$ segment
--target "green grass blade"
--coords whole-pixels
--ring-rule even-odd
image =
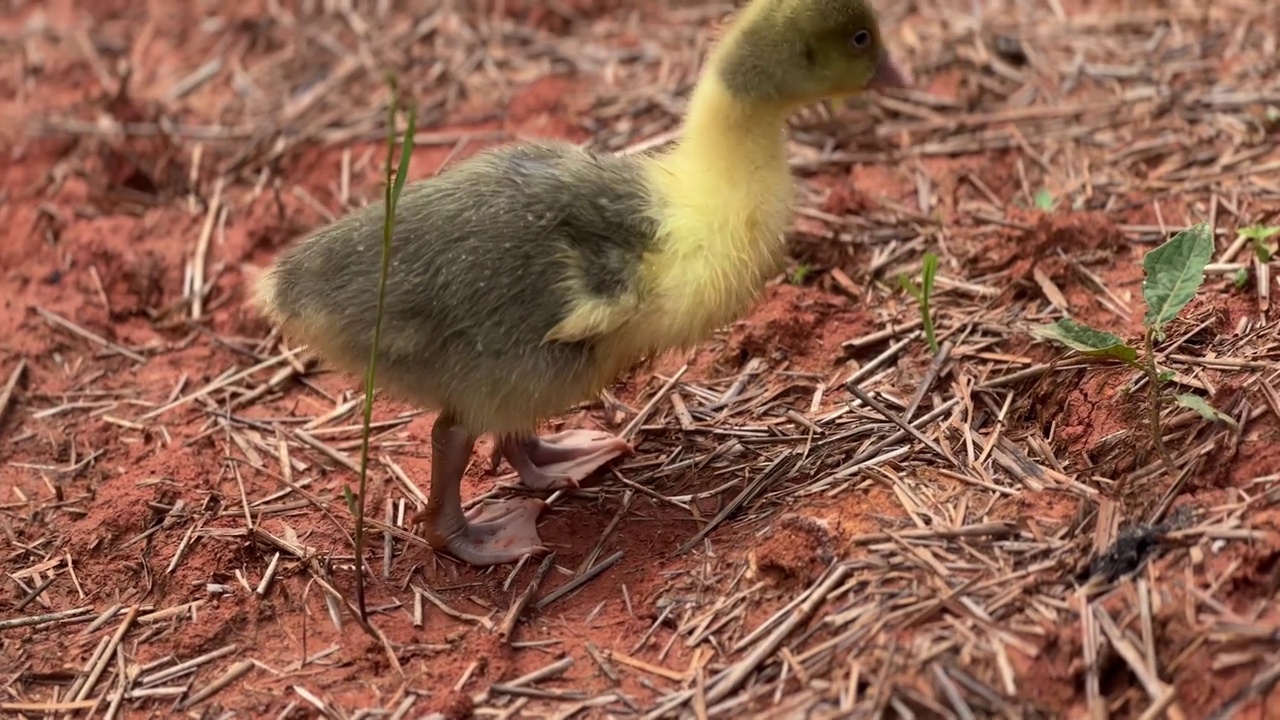
[[[1143,288],[1148,310],[1143,323],[1162,337],[1162,328],[1178,314],[1194,297],[1204,279],[1204,271],[1212,256],[1214,249],[1213,235],[1210,226],[1202,223],[1180,232],[1167,242],[1146,255],[1142,264],[1146,275]]]
[[[904,274],[899,274],[897,277],[899,285],[902,289],[917,301],[922,301],[922,291],[913,281]]]
[[[925,297],[930,297],[933,291],[935,279],[939,261],[937,255],[932,252],[926,252],[923,257],[922,264],[922,289]]]
[[[352,497],[349,487],[343,490],[355,519],[354,553],[356,564],[355,584],[358,610],[362,621],[367,619],[363,577],[364,517],[373,404],[376,385],[376,370],[380,344],[385,301],[387,276],[389,272],[396,208],[407,174],[416,122],[414,107],[409,107],[406,131],[402,141],[401,155],[396,176],[392,178],[392,162],[395,158],[395,118],[399,103],[399,97],[394,76],[387,77],[390,88],[388,146],[385,169],[384,226],[376,312],[374,320],[374,334],[365,379],[358,492]]]

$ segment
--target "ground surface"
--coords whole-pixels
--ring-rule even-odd
[[[1280,224],[1280,10],[1269,0],[901,1],[886,9],[887,37],[918,82],[915,90],[794,119],[792,153],[805,193],[793,240],[793,266],[749,316],[688,356],[664,358],[564,422],[631,432],[639,452],[579,492],[558,496],[540,524],[556,555],[508,638],[500,632],[540,563],[478,571],[436,555],[402,528],[427,478],[429,416],[382,398],[376,404],[368,594],[376,640],[353,620],[351,521],[342,494],[359,451],[358,383],[293,355],[245,305],[246,274],[300,234],[379,194],[388,67],[399,73],[421,104],[414,178],[496,141],[556,135],[611,150],[655,148],[671,138],[702,53],[731,6],[689,2],[224,2],[4,1],[0,24],[0,514],[0,703],[7,718],[58,710],[101,717],[402,717],[847,716],[850,712],[922,717],[1248,717],[1279,716],[1280,636],[1280,392],[1273,278],[1234,231],[1252,223]],[[1217,252],[1204,289],[1157,348],[1183,390],[1199,392],[1238,421],[1239,431],[1170,405],[1162,418],[1176,473],[1153,450],[1139,374],[1105,362],[1083,362],[1031,337],[1030,328],[1066,315],[1138,339],[1143,315],[1141,256],[1174,230],[1202,220],[1217,228]],[[942,256],[935,307],[944,356],[935,365],[898,274],[916,275],[925,250]],[[468,498],[508,480],[490,472],[483,444],[468,475]],[[1036,210],[1041,189],[1055,206]]]

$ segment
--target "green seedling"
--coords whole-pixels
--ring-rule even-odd
[[[344,494],[355,521],[354,545],[357,606],[362,620],[367,620],[363,577],[364,521],[367,481],[367,475],[376,374],[384,310],[386,284],[391,255],[396,208],[407,177],[416,127],[416,111],[412,105],[407,109],[406,127],[401,143],[399,162],[393,174],[393,164],[396,154],[396,116],[399,105],[398,87],[393,76],[388,76],[387,80],[391,93],[388,114],[389,124],[385,170],[384,222],[377,306],[374,324],[374,337],[365,379],[359,480],[359,490],[354,495],[349,488],[344,488]]]
[[[812,270],[812,266],[806,263],[801,263],[791,271],[789,278],[790,283],[798,286],[803,284]]]
[[[1034,195],[1034,206],[1039,210],[1046,212],[1052,211],[1055,205],[1055,198],[1049,190],[1045,189],[1041,189]]]
[[[931,300],[938,263],[937,255],[928,251],[922,258],[921,284],[917,285],[904,275],[899,275],[899,283],[906,292],[914,297],[919,304],[926,341],[932,353],[936,355],[939,351],[931,309]]]
[[[1239,236],[1250,239],[1254,253],[1260,262],[1265,263],[1269,262],[1273,256],[1267,241],[1272,237],[1280,233],[1280,227],[1274,227],[1256,225],[1242,228],[1238,232]]]
[[[1199,224],[1181,232],[1145,256],[1143,263],[1145,278],[1142,291],[1148,308],[1143,321],[1145,330],[1141,351],[1114,334],[1094,329],[1067,319],[1036,328],[1033,332],[1038,337],[1056,342],[1081,354],[1114,358],[1141,371],[1147,376],[1151,390],[1148,412],[1153,440],[1165,464],[1172,470],[1172,458],[1164,444],[1159,420],[1162,390],[1175,374],[1157,367],[1154,345],[1164,339],[1164,329],[1194,297],[1204,280],[1204,272],[1214,251],[1213,234],[1208,224]],[[1206,419],[1236,425],[1234,419],[1217,410],[1197,394],[1177,394],[1173,400],[1181,406],[1194,410]]]

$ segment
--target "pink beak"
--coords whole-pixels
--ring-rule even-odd
[[[882,52],[874,74],[867,85],[867,89],[875,90],[907,88],[911,85],[910,81],[893,60],[888,52]]]

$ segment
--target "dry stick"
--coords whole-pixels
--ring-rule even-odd
[[[667,397],[671,390],[687,371],[689,366],[686,364],[670,378],[623,430],[618,436],[627,441],[640,427],[653,411],[661,400]]]
[[[903,332],[914,330],[923,325],[923,319],[916,317],[911,320],[901,324],[892,324],[888,327],[876,332],[841,343],[842,347],[850,349],[857,349],[878,343],[896,336]],[[914,339],[914,334],[906,340]]]
[[[1099,606],[1091,606],[1091,610],[1100,628],[1113,648],[1129,666],[1152,700],[1152,703],[1142,715],[1143,719],[1153,720],[1168,708],[1169,720],[1185,720],[1186,716],[1176,704],[1169,708],[1176,696],[1176,690],[1162,681],[1157,674],[1155,668],[1148,666],[1142,654],[1116,625],[1109,613]]]
[[[932,663],[931,668],[937,683],[950,704],[962,720],[976,720],[976,716],[956,685],[947,674],[941,665],[937,663]]]
[[[511,635],[523,611],[527,607],[554,563],[555,553],[551,552],[543,560],[530,583],[521,595],[516,599],[498,629],[498,637],[506,642]]]
[[[753,644],[778,622],[781,622],[783,618],[788,617],[806,598],[805,592],[801,592],[740,640],[731,648],[730,653],[737,654]]]
[[[281,555],[281,551],[277,550],[270,561],[259,583],[255,589],[255,593],[260,596],[264,596],[273,578],[274,578]]]
[[[630,508],[635,492],[629,488],[623,492],[623,499],[620,507],[602,533],[592,549],[584,559],[577,572],[584,572],[598,559],[604,548],[605,544]]]
[[[20,713],[33,713],[48,714],[58,712],[69,713],[76,710],[86,710],[91,709],[98,705],[98,700],[85,700],[83,701],[49,702],[6,702],[0,703],[0,711]]]
[[[16,366],[10,375],[4,387],[0,392],[0,422],[3,422],[5,416],[17,385],[26,368],[26,362],[25,358],[20,358]]]
[[[931,362],[913,397],[902,414],[902,421],[909,422],[930,388],[936,380],[943,366],[950,357],[954,344],[948,340],[943,343],[940,349]]]
[[[624,557],[624,551],[618,551],[590,569],[574,578],[540,600],[534,605],[534,609],[541,610],[562,597],[572,592],[602,573]]]
[[[327,456],[358,475],[359,471],[359,464],[344,453],[327,444],[310,434],[301,430],[293,430],[291,434],[298,440]]]
[[[191,402],[221,387],[228,386],[257,372],[285,361],[302,352],[304,348],[299,347],[263,361],[249,368],[222,379],[214,381],[188,395],[142,415],[140,420],[148,420]]]
[[[417,701],[419,696],[410,692],[401,702],[394,712],[389,716],[388,720],[403,720],[407,717],[409,712]]]
[[[139,678],[138,684],[143,687],[160,684],[173,679],[212,661],[231,654],[239,650],[239,646],[234,643],[221,648],[164,669]]]
[[[873,398],[867,393],[855,385],[848,385],[847,389],[861,401],[888,420],[932,450],[941,457],[949,457],[934,442],[913,426]]]
[[[702,409],[709,412],[726,408],[737,399],[751,379],[761,374],[766,368],[766,362],[759,358],[752,358],[738,375],[731,386],[726,390],[722,396],[709,404],[705,405]]]
[[[610,658],[630,667],[654,675],[677,682],[681,682],[687,678],[687,673],[674,670],[647,662],[618,651],[610,651]]]
[[[527,685],[558,676],[571,667],[574,661],[573,657],[565,657],[560,660],[540,669],[514,679],[506,683],[494,684],[490,687],[489,692],[496,693],[512,694],[512,690],[517,690]]]
[[[195,322],[201,319],[204,307],[204,281],[209,245],[211,239],[216,219],[222,208],[221,199],[223,189],[224,179],[218,178],[215,185],[213,196],[198,238],[193,261],[192,280],[191,317]]]
[[[899,430],[894,434],[877,443],[834,470],[830,475],[838,476],[859,465],[876,457],[886,448],[897,444],[908,437],[909,433],[903,430]],[[935,409],[911,423],[912,428],[926,425],[948,413],[960,402],[959,398],[952,398]]]
[[[383,536],[383,579],[389,578],[392,569],[394,550],[394,535],[390,532],[384,529]],[[384,517],[384,521],[387,527],[391,527],[395,522],[395,501],[392,497],[387,497],[385,506]]]
[[[140,364],[145,364],[147,360],[144,356],[110,341],[103,337],[51,311],[39,306],[32,306],[34,310],[50,323],[98,344],[116,353],[124,356]]]
[[[1270,665],[1258,673],[1249,684],[1234,695],[1207,720],[1226,720],[1237,717],[1240,709],[1253,698],[1265,697],[1280,680],[1280,656],[1272,656],[1269,661]]]
[[[371,637],[381,643],[391,665],[396,671],[399,676],[404,677],[404,670],[389,641],[377,626],[365,619],[357,608],[322,577],[322,573],[318,562],[314,559],[309,563],[312,579],[324,592],[329,603],[344,605],[360,627]],[[340,617],[335,609],[335,617]]]
[[[16,605],[15,610],[19,612],[26,608],[27,605],[34,601],[59,577],[58,574],[51,572],[47,578],[32,590]],[[46,600],[43,604],[47,607],[49,603]]]
[[[831,592],[842,582],[849,571],[849,566],[841,565],[834,568],[825,581],[816,587],[808,599],[765,640],[758,645],[747,657],[727,671],[723,678],[706,692],[706,702],[710,704],[716,703],[728,696],[734,690],[767,659],[776,653],[788,635],[808,619],[826,599]]]
[[[908,345],[914,341],[920,333],[913,332],[890,347],[879,355],[860,367],[846,381],[846,387],[855,386],[871,375],[883,365],[896,356]]]
[[[89,676],[76,694],[75,700],[85,700],[101,676],[123,637],[132,626],[140,610],[140,605],[134,605],[130,607],[120,625],[114,633],[95,666],[91,670]]]
[[[100,639],[98,643],[85,666],[85,671],[77,674],[75,678],[65,692],[63,697],[76,697],[87,678],[88,671],[97,666],[111,640],[111,636],[107,636]]]
[[[683,555],[699,544],[709,534],[731,515],[748,502],[755,498],[777,479],[784,461],[794,458],[797,453],[793,451],[779,454],[769,466],[758,474],[728,503],[696,533],[677,550],[677,555]],[[789,470],[793,472],[796,465],[792,465]]]
[[[230,408],[234,410],[242,408],[255,402],[269,393],[273,392],[288,381],[318,363],[318,356],[308,356],[297,363],[297,365],[291,364],[287,367],[279,369],[266,381],[256,386],[248,392],[238,396],[230,402]]]
[[[257,664],[252,660],[244,660],[232,666],[221,676],[199,691],[193,694],[184,702],[179,705],[179,710],[185,710],[211,697],[253,669]]]
[[[87,636],[99,629],[112,619],[124,606],[117,602],[106,610],[88,626],[83,630],[83,635]]]
[[[1194,461],[1198,458],[1194,457],[1185,458],[1185,463],[1182,470],[1176,474],[1175,478],[1151,512],[1150,516],[1146,520],[1147,525],[1155,525],[1162,521],[1164,517],[1177,499],[1183,487],[1190,477],[1192,472],[1198,466]]]
[[[104,716],[104,720],[114,720],[119,712],[119,709],[130,687],[137,677],[139,671],[137,665],[132,665],[123,669],[119,676],[119,680],[117,689],[113,696]],[[120,663],[123,664],[122,658]]]
[[[589,640],[584,644],[588,652],[604,674],[615,684],[621,682],[621,677],[608,658],[606,658],[601,650],[591,642]]]
[[[1080,616],[1081,623],[1083,659],[1086,671],[1085,685],[1087,706],[1095,718],[1106,717],[1106,704],[1101,694],[1101,682],[1098,670],[1099,650],[1094,615],[1091,610],[1091,604],[1084,588],[1077,590],[1076,597],[1081,609]]]
[[[489,617],[469,614],[452,607],[426,588],[414,584],[413,588],[418,595],[424,597],[444,613],[459,620],[476,623],[491,631],[493,630],[493,624]]]

